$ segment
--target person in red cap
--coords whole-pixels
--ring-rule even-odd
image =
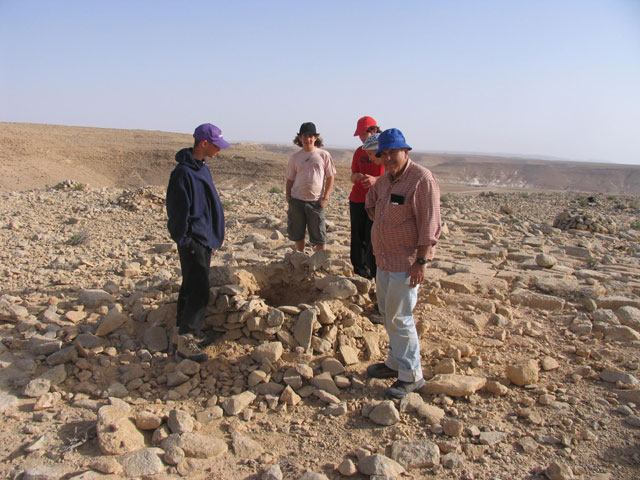
[[[351,178],[353,185],[349,198],[351,231],[350,259],[355,273],[369,279],[376,278],[376,264],[372,249],[370,235],[372,223],[365,210],[365,199],[368,191],[375,183],[378,177],[384,174],[384,165],[372,162],[361,146],[354,152],[351,169],[352,173]],[[381,132],[374,118],[369,116],[363,116],[358,121],[354,136],[358,136],[363,144],[371,135]]]

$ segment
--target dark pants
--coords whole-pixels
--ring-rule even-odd
[[[204,320],[209,298],[209,277],[211,250],[198,242],[192,240],[188,247],[178,246],[178,250],[181,266],[183,279],[179,294],[177,305],[177,324],[179,334],[194,333],[199,333],[204,325]]]
[[[366,278],[375,278],[376,274],[376,265],[371,242],[371,229],[373,223],[366,212],[364,203],[350,202],[351,238],[350,258],[355,273]]]

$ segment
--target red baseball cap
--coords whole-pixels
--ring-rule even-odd
[[[372,117],[368,116],[363,116],[358,120],[357,125],[356,132],[355,130],[354,136],[358,136],[364,134],[368,128],[372,126],[376,126],[377,124],[376,120]]]

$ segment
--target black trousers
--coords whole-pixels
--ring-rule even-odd
[[[209,299],[209,277],[211,253],[211,249],[193,240],[187,247],[178,245],[178,249],[183,279],[179,293],[177,305],[177,324],[179,334],[194,333],[199,333],[202,329]]]
[[[376,277],[376,265],[371,242],[371,230],[373,223],[368,216],[366,212],[364,203],[350,202],[351,238],[350,258],[355,273],[369,279]]]

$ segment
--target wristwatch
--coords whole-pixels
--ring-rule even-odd
[[[426,265],[428,262],[429,261],[424,258],[417,258],[416,261],[419,265]]]

